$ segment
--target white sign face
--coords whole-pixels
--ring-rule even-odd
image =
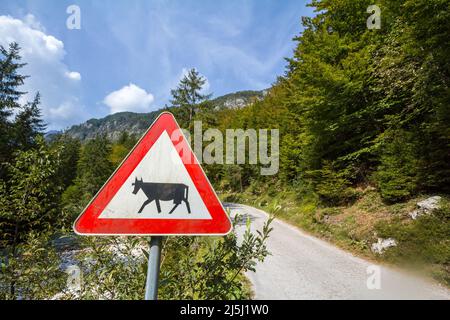
[[[167,132],[164,131],[103,211],[98,219],[173,219],[196,220],[211,220],[212,218],[195,186]]]

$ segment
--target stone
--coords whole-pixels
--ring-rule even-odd
[[[431,213],[433,210],[441,208],[439,204],[442,198],[439,196],[435,196],[427,199],[418,203],[417,204],[418,208],[424,211],[426,212],[424,213]]]
[[[420,210],[415,210],[411,212],[408,215],[414,220],[416,220],[419,216],[423,215],[423,212]]]
[[[435,210],[440,208],[440,204],[439,204],[442,198],[439,196],[435,196],[427,199],[418,203],[417,204],[417,209],[413,211],[408,214],[413,220],[415,220],[419,217],[426,214],[430,214]]]
[[[386,249],[397,246],[397,243],[395,239],[390,238],[386,239],[378,238],[378,242],[373,244],[372,245],[372,251],[377,254],[381,254],[380,255],[384,253]]]

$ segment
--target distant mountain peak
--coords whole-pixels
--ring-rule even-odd
[[[218,107],[223,107],[233,109],[238,109],[246,106],[259,100],[262,100],[266,94],[266,90],[260,91],[247,90],[245,91],[240,91],[233,93],[227,94],[223,96],[213,99],[212,102],[214,104]]]
[[[65,132],[71,136],[82,141],[91,139],[98,135],[106,135],[108,139],[117,140],[124,131],[138,136],[142,135],[156,118],[160,114],[161,110],[149,113],[144,113],[122,112],[110,115],[100,119],[91,119],[81,124],[73,126]],[[225,108],[236,109],[244,107],[259,100],[262,100],[266,94],[266,90],[262,91],[254,91],[248,90],[228,94],[211,100],[211,103],[218,108]]]

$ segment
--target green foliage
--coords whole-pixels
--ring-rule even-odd
[[[21,243],[17,245],[15,253],[9,252],[0,258],[0,264],[1,268],[0,277],[0,299],[5,300],[31,300],[48,299],[65,290],[67,276],[60,268],[61,259],[51,242],[51,233],[32,231],[25,237]]]
[[[49,237],[60,225],[61,216],[59,212],[62,187],[61,180],[57,178],[61,165],[60,153],[62,148],[48,148],[41,134],[45,127],[41,118],[40,105],[40,94],[36,95],[34,101],[21,106],[18,101],[25,94],[19,88],[27,77],[18,73],[25,64],[20,63],[20,48],[15,42],[6,49],[0,45],[0,242],[0,299],[38,299],[50,296],[61,288],[62,275],[59,271],[59,259],[49,242]],[[14,121],[10,121],[13,109],[17,111]]]
[[[77,175],[77,167],[80,156],[81,144],[79,140],[75,139],[65,133],[54,138],[50,144],[51,148],[60,150],[60,160],[61,164],[59,168],[60,169],[57,174],[64,188],[65,189],[71,185],[74,181]]]
[[[232,126],[259,128],[263,125],[276,125],[281,131],[280,178],[291,185],[309,186],[326,204],[346,203],[354,197],[349,187],[376,183],[386,201],[402,201],[419,192],[448,192],[450,172],[450,96],[448,91],[450,75],[450,56],[448,52],[448,37],[444,36],[450,27],[448,20],[448,1],[412,1],[384,0],[379,3],[382,10],[382,30],[370,30],[366,29],[367,8],[372,2],[363,0],[316,0],[310,5],[316,8],[317,16],[303,19],[304,31],[295,40],[299,43],[288,63],[286,75],[278,80],[264,100],[233,113],[234,120],[222,120]],[[248,179],[264,179],[250,175]]]
[[[137,237],[120,238],[116,237],[102,238],[95,238],[89,237],[82,239],[82,249],[77,256],[78,263],[82,271],[81,290],[78,294],[78,299],[127,300],[141,300],[144,296],[146,273],[146,258],[142,251],[145,246],[145,240]]]
[[[137,141],[137,140],[134,135],[131,135],[126,132],[123,132],[117,141],[117,142],[113,143],[111,152],[110,159],[114,167],[118,167],[128,154],[135,145]]]
[[[180,82],[177,88],[171,91],[172,97],[171,103],[173,107],[177,108],[177,117],[181,124],[190,126],[194,117],[197,112],[198,104],[202,103],[210,98],[210,95],[203,94],[202,90],[207,80],[195,69],[190,69]]]
[[[450,155],[448,147],[450,143],[449,125],[450,97],[448,90],[450,57],[447,48],[448,39],[444,39],[443,32],[449,28],[449,23],[441,19],[448,16],[448,1],[401,1],[401,10],[397,11],[390,29],[386,36],[384,44],[375,60],[375,66],[374,70],[376,89],[381,95],[375,106],[385,114],[385,123],[391,128],[397,130],[403,130],[402,136],[407,138],[404,142],[409,145],[405,150],[410,149],[417,161],[415,171],[419,183],[415,184],[414,192],[425,190],[430,191],[443,191],[448,192],[448,178],[450,170]],[[408,185],[411,175],[408,171],[405,176],[399,178],[405,180]],[[407,156],[400,154],[399,159]],[[431,27],[425,31],[424,26]],[[386,2],[393,6],[391,1]]]
[[[88,141],[83,147],[78,162],[76,183],[88,194],[92,196],[98,191],[111,175],[114,169],[113,165],[109,159],[111,152],[111,147],[110,143],[105,136],[100,136]]]
[[[9,178],[8,183],[4,183],[0,191],[1,204],[0,209],[1,247],[12,245],[12,251],[14,251],[16,245],[32,230],[45,230],[50,227],[54,227],[58,220],[59,198],[61,187],[57,182],[56,174],[60,163],[59,156],[59,150],[49,150],[45,144],[43,138],[36,139],[37,149],[32,149],[28,151],[20,151],[16,153],[14,163],[6,165],[7,173]]]
[[[41,112],[39,107],[40,103],[40,95],[41,94],[37,93],[32,103],[29,103],[23,107],[23,109],[16,115],[14,125],[14,149],[20,149],[25,150],[29,149],[35,145],[35,141],[38,135],[42,134],[45,130],[46,126],[41,118]]]
[[[85,191],[80,184],[75,183],[67,188],[61,195],[61,206],[64,219],[65,220],[61,221],[63,226],[70,228],[75,220],[83,210],[89,202],[92,196]]]
[[[331,164],[326,164],[322,169],[315,172],[310,172],[306,173],[315,176],[311,178],[317,183],[315,189],[316,192],[324,203],[330,205],[335,205],[344,204],[354,200],[356,195],[354,191],[350,186],[352,186],[348,178],[349,174],[345,171],[340,171],[338,172],[334,170]]]
[[[68,158],[70,165],[74,166],[76,159],[76,168],[72,168],[71,177],[73,184],[66,188],[61,197],[61,204],[64,216],[70,219],[64,224],[67,228],[80,213],[111,175],[114,169],[114,165],[111,161],[112,155],[111,143],[103,136],[99,136],[94,139],[88,141],[81,147],[81,151],[77,150],[78,143],[69,138],[69,144],[73,144],[67,151]],[[73,179],[73,173],[76,173],[76,177]]]
[[[447,268],[450,263],[450,241],[449,237],[450,231],[450,207],[447,202],[445,206],[435,211],[430,215],[421,216],[417,220],[408,222],[403,222],[396,220],[389,223],[383,222],[378,223],[376,229],[380,237],[394,237],[398,243],[397,247],[390,248],[385,254],[385,259],[395,262],[415,266],[423,267],[424,265],[436,265],[443,269],[440,276],[447,284],[450,284],[450,275]]]
[[[9,115],[8,110],[14,109],[20,107],[17,101],[23,94],[23,92],[18,90],[20,86],[24,84],[25,77],[18,72],[25,64],[20,62],[21,58],[20,53],[20,46],[16,43],[11,43],[8,49],[0,45],[0,53],[2,57],[0,61],[0,73],[1,77],[0,88],[1,95],[0,96],[0,106],[3,113],[2,115]]]
[[[411,223],[384,217],[399,216],[393,203],[406,200],[420,193],[450,193],[450,37],[449,0],[379,0],[382,11],[382,30],[366,29],[368,0],[312,0],[317,16],[302,19],[304,30],[295,40],[297,44],[285,72],[264,95],[251,92],[239,93],[247,105],[236,110],[222,107],[237,96],[226,96],[213,101],[202,90],[207,81],[194,69],[190,70],[172,93],[171,110],[184,128],[192,129],[193,121],[200,120],[208,128],[279,129],[281,134],[280,173],[274,177],[261,177],[257,165],[209,165],[204,168],[214,184],[224,191],[233,193],[228,199],[254,202],[304,228],[362,250],[367,250],[367,239],[362,236],[372,229],[360,222],[383,220],[377,228],[380,236],[393,237],[400,242],[399,247],[388,250],[388,258],[397,261],[418,257],[426,263],[449,266],[448,207]],[[23,93],[19,90],[26,77],[19,74],[21,64],[18,44],[11,44],[8,49],[0,47],[0,233],[2,253],[1,295],[7,298],[49,297],[60,289],[62,276],[57,267],[57,256],[49,244],[47,230],[57,232],[62,225],[68,227],[137,141],[135,135],[141,135],[158,114],[121,113],[76,126],[47,146],[39,134],[43,128],[39,108],[39,94],[32,103],[21,106],[18,102]],[[166,299],[237,299],[249,296],[242,284],[242,272],[253,269],[254,263],[268,255],[264,244],[271,229],[267,226],[259,235],[245,234],[243,243],[238,244],[235,233],[223,238],[169,238],[165,241],[160,296]],[[79,259],[84,271],[84,283],[79,298],[138,299],[143,297],[145,273],[145,243],[138,239],[89,239],[84,241]],[[385,203],[377,195],[376,210],[365,204],[352,211],[342,207],[358,200],[356,188],[376,185]],[[32,257],[27,253],[36,251],[36,268],[31,267]],[[31,283],[28,291],[22,288],[27,281]],[[14,122],[10,117],[15,109],[17,113]],[[334,225],[327,220],[342,219]],[[68,136],[83,140],[83,145]],[[55,282],[47,275],[55,273]]]
[[[271,230],[269,221],[256,235],[250,232],[248,223],[242,243],[238,243],[236,234],[232,233],[222,238],[174,237],[166,238],[163,243],[159,299],[238,299],[249,298],[249,294],[242,282],[243,272],[254,270],[257,261],[263,261],[269,253],[266,248],[266,243]],[[133,300],[142,299],[144,295],[148,253],[147,251],[148,243],[141,238],[115,238],[86,238],[77,258],[81,265],[83,272],[82,290],[79,294],[79,299],[120,299]],[[236,217],[235,224],[240,220]]]
[[[12,114],[12,111],[20,109],[19,99],[24,93],[19,91],[19,87],[24,84],[25,76],[19,74],[19,70],[26,64],[20,62],[21,58],[19,54],[20,48],[17,43],[11,43],[8,49],[0,45],[0,177],[3,178],[4,172],[2,165],[5,162],[11,159],[13,151],[12,146],[13,136],[12,131],[13,125],[9,119]]]
[[[122,145],[127,149],[130,150],[134,147],[138,140],[138,139],[135,134],[130,134],[127,132],[122,132],[117,142],[117,144]]]
[[[300,178],[302,173],[301,160],[302,153],[301,152],[301,147],[302,143],[298,137],[289,133],[288,133],[281,137],[280,146],[280,175],[284,181],[293,182]]]
[[[168,299],[244,299],[249,297],[242,284],[242,272],[253,271],[257,261],[262,262],[269,253],[266,248],[266,243],[271,231],[269,220],[262,229],[253,235],[250,230],[250,224],[248,220],[242,243],[238,242],[236,233],[232,233],[221,239],[181,238],[182,239],[168,238],[166,243],[167,253],[164,258],[162,273],[162,292]],[[234,228],[238,223],[242,223],[241,217],[236,217],[234,221]]]
[[[415,152],[416,148],[415,144],[411,139],[412,134],[402,131],[397,131],[392,133],[392,139],[386,139],[384,144],[382,144],[382,153],[376,177],[382,197],[389,202],[396,202],[404,200],[412,196],[417,189],[418,185],[417,173],[418,169],[418,165],[417,156]]]

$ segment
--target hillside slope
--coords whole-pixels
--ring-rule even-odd
[[[97,135],[101,135],[105,134],[108,139],[116,141],[124,131],[137,136],[142,135],[163,109],[149,113],[143,113],[141,114],[129,112],[124,112],[111,115],[101,119],[91,119],[81,124],[73,126],[65,132],[71,136],[82,141],[92,139]],[[218,108],[223,108],[238,109],[247,106],[255,101],[260,100],[264,97],[266,91],[240,91],[215,98],[210,102]]]
[[[127,132],[131,134],[141,135],[149,126],[154,120],[159,113],[159,111],[154,111],[156,112],[140,114],[130,112],[126,112],[114,114],[101,119],[91,119],[86,122],[79,125],[72,126],[66,133],[74,138],[81,140],[86,140],[94,138],[97,135],[105,134],[107,138],[114,141],[117,140],[122,132]]]

